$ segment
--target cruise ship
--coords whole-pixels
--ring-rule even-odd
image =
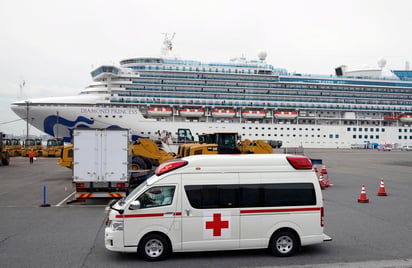
[[[368,146],[382,144],[391,144],[395,146],[412,145],[412,70],[390,71],[385,68],[385,60],[380,60],[377,67],[351,71],[345,66],[336,67],[334,75],[313,75],[290,73],[285,68],[277,68],[266,62],[266,52],[259,52],[257,60],[248,60],[243,57],[232,59],[225,63],[208,63],[192,60],[184,60],[174,56],[172,52],[174,35],[165,34],[160,57],[139,57],[122,60],[119,65],[103,65],[91,71],[93,82],[76,95],[64,97],[49,97],[12,102],[11,108],[16,114],[38,129],[52,136],[63,137],[66,142],[72,141],[73,128],[129,128],[134,138],[143,137],[160,140],[167,145],[197,140],[197,134],[220,132],[238,132],[242,139],[274,141],[281,141],[284,147],[327,148],[350,148],[356,145]]]

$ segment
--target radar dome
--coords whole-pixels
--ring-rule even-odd
[[[265,60],[267,56],[267,52],[265,51],[260,51],[258,54],[258,56],[259,60],[264,61]]]
[[[386,60],[384,59],[379,59],[378,62],[378,67],[380,68],[384,68],[386,64]]]

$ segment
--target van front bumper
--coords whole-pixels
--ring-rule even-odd
[[[122,252],[137,252],[137,247],[124,247],[123,240],[123,232],[121,231],[113,231],[110,227],[106,227],[105,230],[105,248],[111,251]]]
[[[323,234],[323,240],[324,242],[331,241],[332,241],[332,238],[329,236],[325,234]]]

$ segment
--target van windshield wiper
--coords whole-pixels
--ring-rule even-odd
[[[120,213],[118,214],[122,214],[124,213],[124,209],[117,209],[113,207],[118,201],[120,206],[122,202],[123,203],[124,203],[124,199],[123,198],[119,200],[114,199],[109,202],[109,206],[111,210],[112,209],[118,212]]]

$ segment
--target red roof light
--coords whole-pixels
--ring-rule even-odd
[[[308,157],[302,156],[287,156],[287,159],[292,166],[296,169],[298,170],[305,169],[312,169],[312,164]]]
[[[159,176],[168,172],[184,166],[188,164],[188,162],[183,160],[173,160],[164,163],[158,166],[154,173],[158,176]]]

